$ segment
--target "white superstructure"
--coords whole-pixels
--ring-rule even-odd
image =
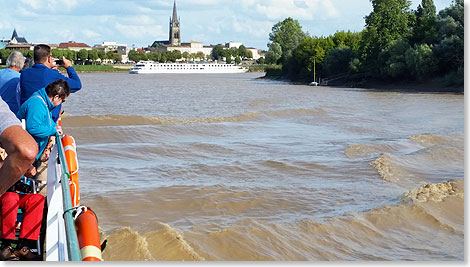
[[[130,69],[129,73],[134,74],[141,74],[164,73],[244,73],[248,71],[248,69],[232,64],[205,63],[161,63],[150,61],[140,61],[135,66]]]

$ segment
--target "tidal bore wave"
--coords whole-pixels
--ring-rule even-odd
[[[118,115],[114,114],[102,115],[95,115],[75,116],[65,115],[62,120],[65,127],[85,127],[108,126],[121,126],[144,125],[175,124],[206,123],[239,122],[241,122],[260,119],[265,116],[279,118],[286,118],[300,116],[323,116],[325,112],[321,107],[316,109],[294,109],[280,110],[262,111],[248,112],[240,115],[215,117],[195,118],[168,118],[156,117],[134,116]]]
[[[295,222],[276,223],[258,219],[241,219],[232,226],[211,230],[196,225],[189,231],[180,231],[160,222],[153,222],[132,228],[123,227],[107,231],[104,236],[108,241],[108,246],[103,255],[105,260],[112,261],[128,260],[139,261],[217,261],[244,260],[248,261],[295,260],[429,260],[442,259],[442,255],[446,255],[446,260],[458,260],[463,248],[452,248],[447,245],[464,236],[464,180],[453,180],[437,184],[426,184],[417,189],[405,193],[401,202],[396,205],[388,205],[376,208],[364,213],[351,213],[321,221],[307,219]],[[415,244],[426,241],[428,249],[421,249]],[[440,241],[433,244],[433,236],[440,236]],[[436,251],[430,251],[429,247],[434,247]]]

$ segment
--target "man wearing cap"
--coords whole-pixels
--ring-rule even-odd
[[[21,94],[20,103],[22,104],[34,93],[38,90],[44,88],[49,84],[57,80],[62,79],[66,81],[71,89],[71,93],[74,93],[80,90],[82,86],[78,75],[72,66],[72,62],[64,57],[62,66],[66,69],[68,77],[66,77],[60,73],[57,69],[53,69],[56,65],[55,61],[57,60],[52,57],[50,45],[40,44],[34,47],[34,60],[35,64],[30,68],[23,70],[20,79]],[[52,118],[56,123],[59,117],[62,105],[60,103],[52,112]]]

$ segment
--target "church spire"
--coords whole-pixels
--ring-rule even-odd
[[[176,0],[174,2],[173,12],[173,16],[172,19],[173,23],[179,23],[177,15],[176,2]]]
[[[14,29],[11,39],[12,41],[14,38],[18,38],[18,36],[16,30],[17,29]]]
[[[173,12],[173,16],[174,17],[170,18],[170,34],[169,39],[171,47],[172,46],[181,46],[180,27],[180,22],[178,17],[177,16],[176,4],[176,0],[174,2]]]

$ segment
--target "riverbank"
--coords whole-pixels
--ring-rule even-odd
[[[76,72],[81,73],[104,72],[128,72],[132,66],[123,64],[119,65],[115,64],[117,65],[73,65],[74,68]],[[6,68],[6,65],[0,65],[0,69],[2,69]],[[65,72],[65,68],[59,68],[59,71],[64,72]]]
[[[131,67],[132,66],[126,65],[73,65],[74,69],[79,73],[103,72],[128,72]]]
[[[421,82],[413,81],[393,82],[393,83],[381,81],[376,81],[372,80],[366,81],[359,83],[347,83],[343,84],[342,87],[352,87],[383,91],[411,92],[417,92],[440,93],[464,93],[464,86],[449,86],[442,80],[437,78],[433,80]],[[341,85],[334,85],[337,86],[341,86]]]
[[[350,81],[340,82],[331,82],[326,85],[320,85],[327,87],[333,87],[356,88],[367,89],[380,91],[411,92],[418,92],[441,93],[455,93],[464,94],[464,86],[451,86],[447,85],[445,79],[440,77],[427,81],[421,81],[423,82],[415,81],[388,82],[377,80]],[[306,81],[294,81],[281,75],[273,75],[271,76],[267,75],[258,78],[261,79],[267,79],[286,82],[293,84],[310,84]]]

